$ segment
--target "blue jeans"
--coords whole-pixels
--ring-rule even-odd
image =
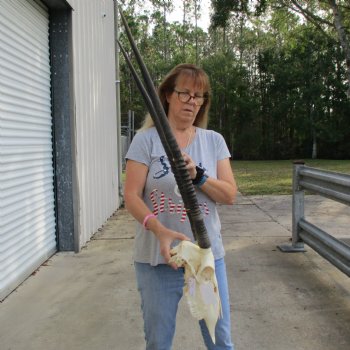
[[[144,263],[135,263],[136,276],[138,287],[141,297],[141,305],[143,313],[146,344],[146,350],[170,350],[172,345],[175,329],[176,315],[179,302],[183,294],[184,278],[184,269],[173,270],[170,266],[164,264],[156,266],[152,266]],[[230,305],[225,263],[223,258],[215,261],[215,269],[222,306],[222,316],[217,323],[215,332],[216,340],[216,344],[213,344],[204,320],[199,321],[202,334],[205,344],[208,350],[234,350],[231,338]]]

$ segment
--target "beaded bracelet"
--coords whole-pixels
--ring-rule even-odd
[[[146,215],[143,221],[143,224],[142,224],[145,229],[147,229],[147,226],[146,226],[149,219],[152,218],[156,218],[156,215],[152,214],[154,213],[149,213],[151,214]]]

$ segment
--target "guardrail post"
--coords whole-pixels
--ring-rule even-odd
[[[299,233],[300,231],[299,222],[304,216],[304,190],[300,188],[299,183],[299,172],[305,165],[304,161],[295,161],[293,168],[293,191],[292,214],[292,247],[304,251],[304,244],[301,239]]]
[[[294,161],[293,172],[293,183],[292,187],[293,191],[292,204],[292,245],[287,244],[278,246],[279,249],[284,252],[305,252],[304,244],[299,235],[300,230],[299,223],[300,219],[304,218],[304,190],[300,188],[299,183],[299,173],[300,169],[304,167],[305,161]]]

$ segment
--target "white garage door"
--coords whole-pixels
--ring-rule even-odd
[[[32,0],[0,0],[0,300],[5,297],[56,251],[53,175],[52,126],[50,90],[50,69],[48,32],[49,26],[48,11],[44,6]]]

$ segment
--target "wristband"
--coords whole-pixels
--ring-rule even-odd
[[[208,177],[207,175],[203,175],[202,177],[196,185],[197,187],[201,187],[206,181]]]
[[[151,214],[146,215],[143,221],[143,224],[142,224],[145,229],[147,229],[147,226],[146,226],[149,219],[152,218],[156,218],[156,214],[155,216],[152,212]]]
[[[202,178],[204,175],[204,169],[200,168],[201,167],[196,166],[196,176],[192,181],[192,182],[194,185],[198,185],[198,184],[202,179]]]

